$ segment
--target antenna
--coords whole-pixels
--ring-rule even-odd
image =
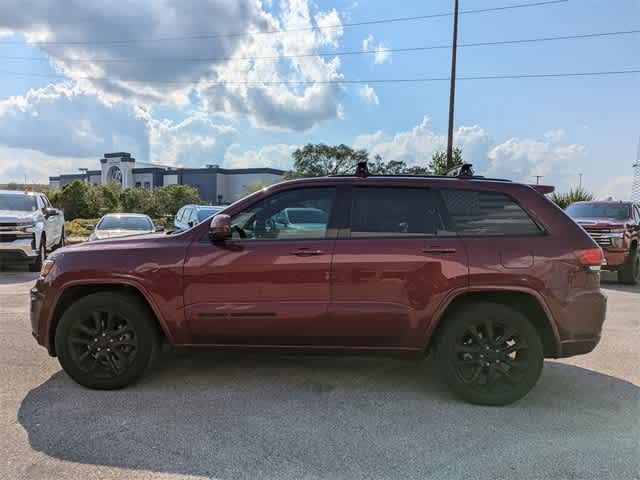
[[[637,204],[640,204],[640,138],[639,138],[637,154],[635,163],[633,165],[634,173],[633,177],[633,181],[631,195],[631,201]]]

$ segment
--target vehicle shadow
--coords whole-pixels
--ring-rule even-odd
[[[93,391],[77,386],[61,371],[27,394],[21,404],[17,419],[26,431],[32,448],[57,459],[87,464],[224,479],[255,478],[540,478],[541,467],[548,478],[583,478],[598,473],[598,478],[632,478],[640,469],[637,452],[640,387],[590,370],[548,361],[540,383],[526,398],[511,406],[499,408],[473,406],[455,399],[437,379],[436,367],[431,359],[420,363],[382,358],[169,352],[139,384],[121,391]]]

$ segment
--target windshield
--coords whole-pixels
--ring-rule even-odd
[[[198,222],[200,222],[209,217],[221,211],[223,207],[212,207],[210,208],[203,208],[198,210],[197,215]]]
[[[37,209],[36,199],[35,196],[15,194],[0,194],[0,210],[8,210],[32,212]]]
[[[288,209],[287,213],[290,223],[296,224],[300,224],[327,223],[328,215],[325,211],[317,209]]]
[[[571,218],[611,218],[623,220],[627,219],[631,216],[629,206],[624,204],[589,203],[574,203],[567,208],[566,211]]]
[[[99,230],[114,230],[118,229],[125,230],[148,231],[153,230],[152,223],[149,218],[145,217],[115,216],[108,216],[103,218],[96,228]]]

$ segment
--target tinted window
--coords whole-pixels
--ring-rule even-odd
[[[429,236],[438,234],[444,230],[444,223],[434,201],[435,195],[428,189],[380,187],[361,187],[353,189],[351,220],[351,238],[381,237],[396,237]]]
[[[18,194],[0,194],[0,210],[7,210],[28,211],[36,211],[37,205],[35,196]]]
[[[512,199],[508,196],[500,193],[482,191],[443,189],[441,193],[451,224],[451,229],[461,236],[512,236],[541,234],[541,230],[526,212]]]
[[[232,235],[234,239],[259,240],[298,239],[325,239],[328,222],[334,202],[335,194],[335,188],[309,188],[288,191],[275,194],[253,205],[233,217],[232,222]],[[312,209],[320,212],[313,218],[320,221],[312,223],[290,223],[283,220],[288,209],[302,210]]]
[[[211,208],[202,208],[197,211],[197,221],[200,222],[220,211],[223,209],[219,207],[213,207]]]
[[[179,209],[177,213],[175,218],[175,222],[180,222],[182,219],[184,212],[184,207],[180,209]]]
[[[575,203],[566,208],[566,212],[573,218],[610,218],[622,220],[630,218],[630,209],[628,205],[622,204],[592,203]]]
[[[99,230],[108,230],[121,229],[126,230],[147,231],[153,229],[151,221],[147,217],[105,216],[96,228]]]
[[[325,211],[313,208],[308,208],[304,209],[298,208],[293,209],[287,209],[288,220],[290,223],[299,224],[308,223],[306,224],[322,223],[326,224],[328,221],[328,215]]]

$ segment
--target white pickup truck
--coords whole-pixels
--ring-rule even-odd
[[[44,193],[4,190],[0,190],[0,264],[28,263],[30,271],[40,271],[43,262],[48,252],[64,245],[64,217],[62,211],[52,207]]]

